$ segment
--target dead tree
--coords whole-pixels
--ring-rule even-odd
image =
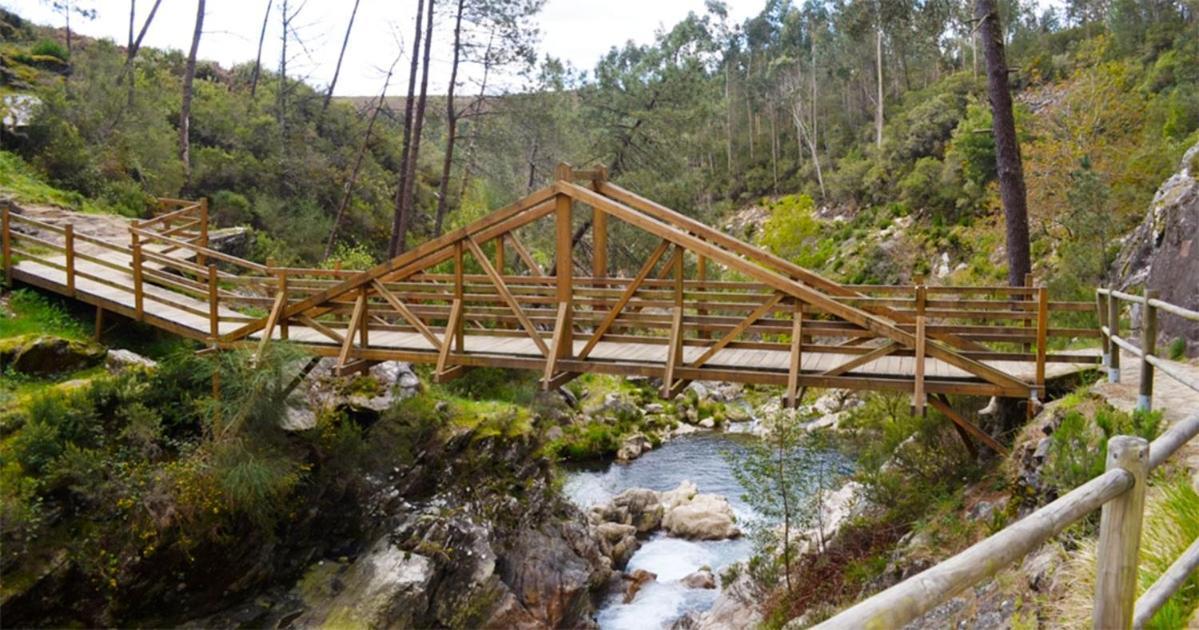
[[[327,90],[322,105],[322,115],[327,111],[337,82],[344,57],[348,44],[355,19],[360,0],[355,0],[335,68],[334,73]]]
[[[205,0],[197,0],[197,14],[193,36],[183,78],[183,89],[179,128],[179,135],[180,157],[184,171],[184,188],[190,187],[191,181],[190,148],[189,132],[190,128],[190,113],[193,91],[197,52],[203,29],[203,23],[205,12]]]
[[[427,86],[429,55],[433,16],[433,0],[428,0],[428,14],[424,14],[426,23],[422,49],[421,22],[424,0],[418,0],[418,10],[416,26],[416,44],[414,48],[409,81],[409,93],[405,108],[405,144],[401,165],[402,172],[397,192],[395,213],[391,238],[389,245],[389,255],[393,257],[404,251],[407,231],[411,223],[411,217],[415,192],[416,165],[418,161],[421,130]],[[423,51],[423,64],[421,90],[414,113],[415,74],[421,61],[418,57],[418,51]]]
[[[252,74],[251,85],[251,94],[252,100],[256,95],[256,89],[260,75],[262,51],[264,43],[266,31],[273,3],[273,0],[268,0],[266,11],[263,20],[257,50],[257,54],[255,63]]]
[[[448,207],[449,184],[457,127],[457,111],[454,99],[455,89],[460,60],[461,44],[461,29],[465,0],[458,0],[454,31],[453,54],[451,72],[446,99],[446,146],[444,156],[435,217],[434,236],[440,236],[443,229],[445,215]]]

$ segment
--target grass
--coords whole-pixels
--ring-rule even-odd
[[[18,289],[9,293],[6,300],[0,300],[0,339],[29,334],[51,334],[70,339],[82,340],[87,337],[86,329],[82,322],[70,314],[61,301],[51,299],[30,289]]]
[[[43,181],[36,170],[14,153],[0,150],[0,189],[10,193],[18,202],[54,205],[86,213],[101,214],[129,214],[106,204],[87,198],[76,192],[62,190]]]

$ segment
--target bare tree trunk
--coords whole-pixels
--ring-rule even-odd
[[[289,23],[288,12],[288,0],[283,0],[281,15],[281,50],[279,66],[279,73],[276,100],[276,111],[277,121],[280,127],[282,136],[286,138],[286,130],[284,126],[284,109],[286,102],[286,80],[288,31]]]
[[[256,89],[260,74],[262,51],[264,43],[266,31],[272,7],[273,0],[268,0],[266,11],[263,20],[257,50],[257,54],[255,63],[252,74],[251,87],[251,94],[252,100],[256,95]]]
[[[883,140],[884,112],[883,62],[882,55],[882,29],[880,24],[876,32],[876,59],[877,81],[877,103],[875,120],[876,132],[876,146],[881,147]]]
[[[179,135],[180,157],[184,171],[184,188],[190,188],[191,182],[190,147],[189,131],[190,127],[190,116],[197,52],[203,29],[203,22],[205,14],[205,0],[197,0],[197,16],[191,45],[183,79],[183,89],[179,128]]]
[[[130,8],[128,30],[127,59],[128,57],[128,51],[132,50],[133,46],[136,9],[136,0],[130,0]]]
[[[412,130],[413,132],[416,78],[419,67],[422,41],[422,23],[425,0],[418,0],[418,10],[415,22],[415,30],[407,93],[405,104],[404,128],[402,140],[403,144],[400,163],[400,175],[397,185],[391,237],[388,250],[390,257],[394,257],[402,250],[403,230],[406,226],[406,219],[404,215],[409,162],[412,154]]]
[[[441,236],[448,206],[449,186],[454,147],[456,141],[457,123],[457,112],[454,100],[455,88],[460,59],[461,39],[461,25],[465,0],[458,0],[457,13],[455,20],[453,48],[453,55],[450,78],[446,97],[447,135],[435,219],[434,236]]]
[[[360,0],[355,0],[337,61],[332,79],[329,85],[322,104],[322,115],[327,111],[336,85],[352,29],[354,23]]]
[[[386,76],[382,89],[369,118],[362,142],[356,154],[355,161],[343,192],[334,220],[324,253],[326,259],[330,256],[344,215],[351,201],[354,187],[372,135],[373,129],[379,113],[384,105],[387,91],[396,66],[402,56],[402,52],[393,61]]]
[[[478,93],[475,99],[467,109],[466,116],[479,116],[484,101],[492,64],[491,57],[495,35],[494,29],[489,36],[488,43],[483,56],[484,69]],[[475,125],[475,132],[468,136],[468,141],[465,152],[466,156],[461,185],[459,192],[459,206],[461,204],[469,185],[473,170],[475,153],[476,139],[479,134],[478,128],[481,123]]]
[[[144,38],[162,0],[155,0],[138,34],[134,38],[135,9],[136,1],[131,0],[130,5],[129,38],[126,54],[126,60],[118,79],[118,84],[128,78],[129,82],[128,91],[128,103],[132,105],[135,92],[135,80],[130,74],[132,70],[132,66]]]
[[[726,60],[725,73],[725,88],[724,93],[726,104],[726,151],[727,171],[731,175],[734,168],[733,136],[734,115],[733,108],[733,101],[731,95],[731,89],[730,64]]]
[[[991,103],[999,185],[1004,209],[1006,229],[1006,247],[1009,266],[1008,277],[1010,286],[1023,286],[1025,277],[1031,270],[1026,191],[1022,168],[1022,162],[1016,132],[1002,35],[995,0],[977,0],[976,17],[979,22],[987,65],[989,99]]]

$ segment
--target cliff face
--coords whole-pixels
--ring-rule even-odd
[[[1186,152],[1179,171],[1166,180],[1158,190],[1142,223],[1126,241],[1112,271],[1116,287],[1138,293],[1143,288],[1157,290],[1160,299],[1193,310],[1199,310],[1199,178],[1199,143]],[[1199,327],[1178,317],[1164,316],[1158,319],[1159,337],[1164,340],[1186,339],[1188,355],[1199,354]]]

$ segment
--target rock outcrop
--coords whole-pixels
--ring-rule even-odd
[[[689,501],[681,504],[667,511],[662,521],[663,528],[672,536],[689,539],[718,540],[738,537],[741,533],[727,499],[713,494],[697,494]]]
[[[1157,290],[1159,299],[1193,310],[1199,310],[1199,241],[1199,144],[1186,151],[1179,170],[1159,187],[1142,223],[1124,243],[1112,270],[1119,288],[1139,292],[1141,288]],[[1199,353],[1199,327],[1178,317],[1161,317],[1158,321],[1158,335],[1165,340],[1186,339],[1190,356]]]
[[[69,372],[96,366],[104,360],[106,349],[94,343],[68,339],[51,335],[28,334],[3,340],[0,344],[0,368],[10,368],[19,373],[42,376]]]

